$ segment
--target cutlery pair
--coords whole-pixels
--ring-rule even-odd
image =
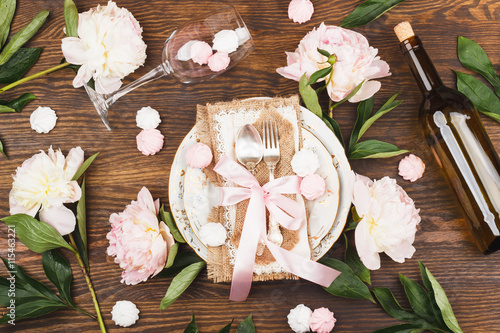
[[[253,175],[256,165],[263,159],[269,170],[269,181],[274,180],[274,171],[276,166],[280,159],[279,139],[277,127],[275,121],[268,120],[263,122],[263,126],[262,131],[263,135],[262,140],[259,134],[253,125],[248,124],[243,126],[239,131],[236,142],[236,156],[239,162],[245,166]],[[268,240],[279,246],[283,243],[283,238],[279,228],[279,224],[270,216],[268,236]],[[261,255],[264,250],[263,243],[260,243],[257,251],[257,255]]]

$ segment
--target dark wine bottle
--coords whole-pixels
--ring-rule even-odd
[[[500,249],[500,160],[483,126],[477,111],[469,99],[464,95],[456,90],[444,86],[435,68],[425,50],[420,39],[414,35],[411,25],[407,22],[402,22],[395,27],[395,31],[400,41],[400,47],[423,95],[423,99],[419,112],[419,122],[422,133],[436,160],[441,167],[459,202],[469,228],[479,249],[485,254],[493,252]]]

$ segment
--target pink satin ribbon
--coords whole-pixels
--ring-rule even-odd
[[[266,207],[278,223],[285,228],[291,230],[298,230],[305,219],[305,210],[303,205],[281,194],[300,194],[299,185],[301,179],[297,176],[289,176],[276,179],[262,186],[258,182],[252,174],[245,168],[226,156],[222,156],[220,160],[214,168],[216,173],[243,187],[220,187],[220,206],[233,205],[246,199],[250,199],[246,214],[235,261],[231,287],[230,300],[237,301],[244,301],[248,296],[251,286],[258,242],[262,239],[278,263],[287,271],[302,278],[323,286],[327,288],[340,273],[340,272],[284,249],[268,241],[266,235]]]

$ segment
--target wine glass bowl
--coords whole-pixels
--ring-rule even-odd
[[[243,20],[233,6],[226,6],[199,18],[191,20],[172,33],[165,43],[162,54],[162,63],[142,77],[119,89],[113,93],[104,95],[98,93],[87,85],[83,85],[106,127],[111,130],[108,118],[109,107],[121,97],[138,87],[146,83],[170,74],[183,83],[199,82],[210,79],[227,71],[249,55],[254,49],[253,40]],[[219,71],[214,71],[207,65],[194,62],[190,55],[190,45],[195,42],[201,41],[213,46],[217,33],[222,31],[238,37],[238,48],[228,51],[229,64]]]

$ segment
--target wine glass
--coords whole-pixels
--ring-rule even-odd
[[[254,47],[252,38],[243,20],[233,6],[227,6],[209,13],[205,16],[188,22],[171,34],[164,44],[162,56],[162,63],[145,75],[138,79],[110,94],[100,94],[87,85],[83,85],[106,127],[111,130],[108,118],[109,107],[121,97],[146,83],[171,74],[183,83],[198,82],[210,79],[225,72],[234,66],[252,52]],[[219,71],[212,71],[209,66],[199,64],[190,59],[190,45],[196,41],[203,41],[212,46],[216,34],[221,31],[238,36],[238,47],[229,54],[230,61],[227,67]],[[237,34],[231,33],[232,30]]]

